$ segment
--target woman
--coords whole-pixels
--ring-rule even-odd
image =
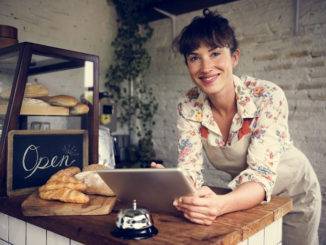
[[[215,218],[223,214],[249,208],[261,203],[270,201],[271,195],[291,196],[295,205],[293,211],[284,217],[283,234],[283,244],[298,245],[318,244],[318,230],[321,206],[321,195],[318,180],[307,158],[297,149],[292,144],[288,129],[288,105],[283,91],[276,85],[270,82],[249,77],[239,78],[233,74],[233,70],[239,62],[240,54],[234,32],[226,19],[205,9],[203,17],[197,17],[187,26],[183,30],[177,40],[178,49],[183,56],[191,77],[196,87],[190,90],[179,104],[178,130],[180,134],[179,141],[179,155],[178,164],[193,181],[198,189],[197,195],[181,197],[174,201],[175,207],[182,212],[186,218],[195,223],[209,225],[213,222]],[[215,194],[210,188],[202,186],[203,152],[214,167],[230,174],[233,178],[229,185],[233,192],[223,195]],[[152,163],[152,167],[163,167],[157,164]]]

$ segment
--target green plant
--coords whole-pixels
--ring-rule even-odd
[[[146,84],[144,80],[144,76],[150,65],[151,60],[150,56],[144,47],[145,42],[151,38],[153,30],[146,21],[145,17],[141,11],[151,0],[140,0],[136,1],[130,0],[113,0],[118,16],[118,32],[116,37],[112,44],[114,48],[114,62],[109,68],[107,75],[108,80],[105,84],[112,95],[118,107],[118,121],[123,125],[128,124],[129,136],[135,135],[138,140],[138,150],[140,159],[146,161],[153,159],[155,156],[152,139],[152,128],[155,124],[154,117],[158,108],[158,104],[151,87]]]

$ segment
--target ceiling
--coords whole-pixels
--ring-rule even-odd
[[[149,21],[153,21],[165,18],[167,18],[167,16],[162,14],[155,10],[154,11],[154,7],[169,13],[169,14],[176,15],[184,14],[185,13],[202,9],[222,4],[225,4],[230,2],[239,1],[237,0],[152,0],[146,7],[143,11],[144,15],[147,16],[147,17]]]

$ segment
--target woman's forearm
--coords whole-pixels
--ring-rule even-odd
[[[260,203],[264,200],[265,196],[265,191],[263,187],[258,183],[254,182],[247,182],[243,184],[242,184],[237,188],[231,192],[227,194],[224,195],[224,203],[222,213],[228,213],[230,212],[242,210],[250,208]]]

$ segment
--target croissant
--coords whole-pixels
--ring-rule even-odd
[[[68,202],[81,204],[85,204],[89,202],[89,197],[83,193],[82,192],[66,188],[62,188],[60,189],[59,189],[44,191],[39,192],[39,196],[41,199],[50,200],[58,200],[64,202]]]
[[[60,170],[53,175],[54,176],[59,176],[63,175],[68,176],[73,176],[78,173],[81,172],[80,168],[75,166],[71,166],[73,167],[70,167]]]
[[[56,181],[52,181],[48,182],[44,185],[39,188],[40,193],[41,192],[44,191],[53,190],[57,189],[66,188],[79,191],[85,191],[87,187],[86,184],[80,181],[79,183],[66,182]]]
[[[75,178],[76,177],[63,175],[58,175],[54,174],[56,175],[51,176],[49,180],[45,183],[48,184],[52,182],[56,182],[69,183],[79,184],[77,183],[83,183]]]

